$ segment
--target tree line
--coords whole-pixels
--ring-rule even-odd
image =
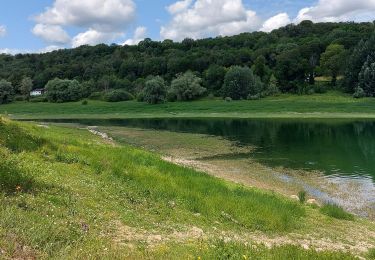
[[[150,103],[158,103],[168,101],[189,101],[209,95],[230,99],[256,99],[279,93],[307,94],[317,92],[323,92],[329,88],[339,89],[352,94],[356,97],[375,96],[375,22],[363,23],[314,23],[310,21],[304,21],[297,25],[291,24],[268,33],[261,32],[243,33],[235,36],[210,38],[198,40],[186,39],[181,42],[166,40],[160,42],[146,39],[135,46],[104,45],[84,46],[41,54],[0,55],[0,104],[16,100],[29,99],[28,92],[34,88],[46,88],[47,92],[45,97],[36,100],[59,102],[75,101],[85,98],[99,99],[112,102],[136,99]],[[322,77],[325,81],[315,80]]]

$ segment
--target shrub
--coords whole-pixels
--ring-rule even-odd
[[[143,93],[143,97],[144,101],[150,104],[153,104],[164,103],[166,100],[167,91],[164,79],[158,76],[147,81]]]
[[[134,98],[134,96],[128,92],[124,90],[119,89],[108,92],[104,96],[104,100],[108,102],[117,102],[133,100]]]
[[[21,95],[18,95],[14,97],[14,101],[25,101],[26,99],[26,97]]]
[[[64,80],[56,78],[57,79],[51,80],[49,81],[46,86],[46,96],[49,102],[60,103],[66,102],[77,101],[82,98],[81,97],[81,87],[80,83],[76,80]]]
[[[226,97],[224,100],[227,102],[231,102],[232,100],[232,98],[230,97]]]
[[[88,105],[88,101],[87,100],[83,100],[81,104],[84,105]]]
[[[306,199],[306,192],[305,191],[301,191],[298,193],[298,196],[300,203],[303,203],[301,204],[305,203]]]
[[[89,99],[92,100],[103,100],[103,93],[101,92],[94,92],[90,94]]]
[[[194,100],[200,97],[205,94],[207,90],[203,87],[201,86],[202,80],[191,72],[192,71],[189,71],[185,73],[180,75],[175,79],[172,81],[171,86],[169,93],[171,93],[171,96],[175,95],[176,100],[181,101],[185,101]]]
[[[47,98],[44,96],[40,96],[38,97],[34,97],[30,99],[30,103],[31,102],[35,103],[48,102]]]
[[[346,220],[350,220],[350,221],[354,220],[354,216],[351,214],[347,212],[341,207],[337,205],[333,204],[325,204],[320,210],[322,213],[328,216],[338,219]]]
[[[366,96],[366,95],[364,91],[361,87],[357,87],[354,94],[353,95],[354,98],[362,98]]]
[[[13,101],[14,93],[13,87],[11,83],[5,80],[0,80],[0,104],[2,104],[9,103]]]

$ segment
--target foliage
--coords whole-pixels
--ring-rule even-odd
[[[76,80],[64,80],[56,78],[56,79],[49,81],[46,86],[46,98],[51,102],[58,103],[76,101],[80,100],[81,96],[81,87],[80,83]]]
[[[30,93],[33,87],[33,82],[31,78],[30,77],[26,77],[22,79],[20,89],[21,94],[22,94],[28,101],[30,97]]]
[[[20,93],[19,87],[23,78],[27,76],[31,78],[35,86],[42,87],[49,81],[55,78],[61,78],[79,81],[82,85],[81,97],[89,97],[91,93],[122,89],[127,91],[135,96],[141,96],[147,77],[159,75],[169,84],[176,75],[190,70],[197,75],[201,75],[203,84],[207,91],[217,96],[225,97],[221,91],[226,70],[232,66],[251,67],[256,75],[267,85],[272,74],[276,76],[280,92],[296,93],[300,84],[307,82],[313,86],[315,76],[320,76],[323,71],[319,66],[320,57],[326,52],[328,46],[343,46],[347,52],[349,57],[345,62],[347,67],[343,84],[344,88],[353,93],[358,84],[358,76],[364,63],[369,55],[375,51],[375,36],[373,36],[375,27],[373,23],[314,23],[307,21],[296,25],[289,25],[267,33],[260,32],[246,33],[229,37],[221,37],[196,40],[190,39],[180,43],[168,40],[159,42],[148,39],[139,43],[138,46],[101,45],[93,46],[83,46],[73,49],[62,50],[41,54],[21,54],[13,56],[4,54],[0,54],[0,77],[12,83],[14,93]],[[338,57],[334,51],[333,56]]]
[[[347,220],[351,221],[354,220],[354,216],[351,214],[347,212],[341,207],[334,204],[325,204],[320,210],[322,213],[326,215],[334,218],[343,220]]]
[[[117,89],[109,92],[104,95],[104,100],[108,102],[116,102],[133,100],[134,98],[134,96],[125,90],[121,89]]]
[[[305,191],[301,191],[298,193],[298,196],[300,203],[303,203],[301,204],[305,203],[306,199],[306,192]]]
[[[225,76],[223,91],[224,96],[232,98],[234,100],[246,99],[250,96],[254,96],[260,93],[262,89],[260,89],[261,83],[260,85],[260,80],[255,77],[251,69],[246,67],[232,66],[228,71]]]
[[[375,33],[368,39],[365,38],[358,41],[358,43],[355,47],[346,63],[347,67],[345,72],[344,85],[349,92],[353,93],[359,82],[359,78],[358,77],[363,65],[368,59],[375,60]]]
[[[13,86],[12,86],[11,82],[9,82],[5,80],[0,80],[0,104],[3,104],[11,102],[13,100],[14,94]]]
[[[321,59],[320,61],[321,67],[326,74],[329,74],[332,78],[332,85],[335,86],[336,84],[336,80],[338,75],[343,72],[344,67],[346,58],[346,51],[344,46],[339,44],[332,44],[327,47],[327,48],[325,52],[321,55]]]
[[[167,90],[164,79],[158,76],[151,79],[146,82],[145,87],[143,91],[143,95],[142,100],[150,104],[154,104],[163,103],[166,101]]]
[[[363,65],[358,77],[359,81],[358,85],[358,89],[362,89],[366,96],[371,97],[375,97],[375,56],[372,58],[369,56],[367,61]]]
[[[173,95],[177,101],[187,101],[194,100],[200,97],[206,93],[206,88],[202,87],[201,85],[202,79],[193,74],[191,71],[189,71],[185,73],[177,76],[177,78],[172,81],[171,86],[169,90],[170,99],[173,99]]]

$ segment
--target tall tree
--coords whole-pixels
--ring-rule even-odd
[[[12,83],[2,79],[1,81],[0,79],[0,104],[4,104],[7,103],[12,102],[14,94],[14,90],[12,84]]]
[[[30,97],[30,93],[33,87],[33,82],[31,78],[29,77],[24,77],[21,82],[20,87],[21,94],[29,101]]]
[[[331,82],[334,87],[336,85],[337,77],[339,74],[343,72],[345,62],[347,53],[343,45],[336,44],[332,44],[327,47],[327,48],[325,52],[321,55],[321,59],[320,61],[321,67],[326,74],[331,76],[332,78]]]

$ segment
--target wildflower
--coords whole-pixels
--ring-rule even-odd
[[[19,192],[22,190],[22,187],[19,185],[16,186],[16,191]]]
[[[243,255],[243,259],[246,260],[248,259],[246,255]]]

